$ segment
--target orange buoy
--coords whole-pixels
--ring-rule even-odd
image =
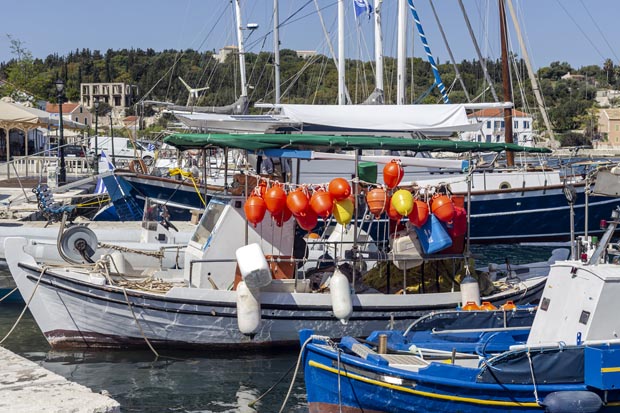
[[[274,184],[271,188],[267,189],[263,197],[264,201],[265,201],[267,210],[273,215],[276,215],[282,211],[286,207],[286,203],[287,197],[285,192],[279,184]]]
[[[391,197],[388,197],[387,202],[387,213],[390,220],[395,221],[400,221],[402,218],[402,216],[391,203]]]
[[[485,301],[481,303],[480,308],[482,310],[497,310],[497,307],[490,302],[489,301]]]
[[[286,205],[285,205],[283,209],[278,213],[276,214],[272,214],[272,217],[276,223],[277,227],[282,227],[284,223],[288,221],[292,217],[292,213]]]
[[[320,189],[314,192],[310,200],[310,207],[319,217],[326,218],[332,213],[333,203],[332,195],[328,192],[323,189]]]
[[[300,227],[305,230],[309,232],[316,226],[318,221],[318,217],[316,213],[311,209],[313,208],[308,208],[306,212],[302,215],[296,215],[295,218]]]
[[[462,308],[462,310],[467,311],[471,311],[480,310],[480,307],[473,301],[468,301]]]
[[[366,197],[366,201],[368,205],[370,212],[376,217],[374,218],[379,218],[382,213],[386,208],[388,199],[386,192],[383,188],[375,188],[367,193]]]
[[[510,300],[508,301],[500,307],[503,310],[512,310],[516,309],[516,306],[512,300]]]
[[[431,212],[441,221],[446,223],[451,221],[454,217],[455,213],[455,209],[451,199],[446,195],[434,194],[431,205]]]
[[[393,159],[389,163],[384,166],[383,172],[383,176],[384,182],[389,189],[392,189],[398,185],[401,181],[404,176],[404,169],[402,168],[400,160]]]
[[[255,226],[263,220],[266,211],[266,207],[265,202],[262,198],[256,195],[251,195],[246,201],[244,206],[244,210],[247,220]]]
[[[347,181],[343,178],[334,178],[328,185],[328,190],[334,201],[339,201],[345,199],[351,195],[351,187]]]
[[[286,205],[294,216],[305,214],[309,207],[309,202],[307,194],[303,187],[299,187],[297,190],[289,192],[286,199]]]
[[[420,200],[415,200],[414,203],[413,208],[411,212],[408,216],[410,223],[420,229],[427,221],[429,217],[429,208],[427,203]]]

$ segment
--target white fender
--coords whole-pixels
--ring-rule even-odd
[[[117,272],[120,274],[127,274],[127,262],[122,252],[116,250],[109,253],[111,261],[110,266],[110,272]]]
[[[250,289],[243,280],[237,286],[237,297],[236,302],[238,327],[240,332],[247,335],[255,333],[260,326],[261,318],[260,293],[258,289]]]
[[[341,323],[346,325],[353,311],[352,305],[351,290],[347,277],[337,269],[336,269],[330,280],[329,285],[333,312],[336,318],[340,319]]]
[[[460,283],[461,296],[462,306],[469,302],[475,302],[479,307],[480,303],[480,295],[479,286],[477,280],[469,275],[467,275]]]
[[[264,287],[270,284],[272,279],[270,269],[259,243],[254,243],[238,248],[236,251],[236,257],[240,272],[244,280],[249,288],[259,288]]]

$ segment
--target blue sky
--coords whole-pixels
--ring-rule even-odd
[[[52,53],[64,55],[73,50],[85,48],[100,50],[129,48],[174,49],[217,50],[223,46],[236,43],[230,0],[107,0],[103,2],[68,0],[53,2],[38,0],[5,1],[0,26],[0,62],[11,59],[8,35],[20,40],[35,58],[43,58]],[[576,68],[592,64],[602,65],[606,57],[620,65],[620,25],[617,21],[620,4],[619,0],[513,0],[521,19],[532,62],[535,67],[545,66],[554,61],[566,61]],[[289,20],[280,30],[281,47],[299,50],[314,50],[329,54],[313,0],[280,0],[280,21]],[[463,0],[481,49],[486,56],[499,57],[497,0]],[[475,58],[475,51],[467,31],[457,0],[433,0],[456,60]],[[242,0],[243,22],[259,23],[259,28],[251,33],[246,31],[248,49],[253,52],[274,50],[270,36],[273,0]],[[345,0],[348,25],[346,42],[347,56],[372,60],[373,52],[372,23],[366,19],[356,22],[353,18],[353,0]],[[449,59],[428,0],[414,0],[434,54],[442,63]],[[395,41],[397,0],[383,0],[383,30],[385,55],[395,55],[396,45]],[[335,35],[336,0],[318,0],[328,30]],[[422,56],[422,49],[417,33],[413,46],[409,46],[409,55]],[[409,15],[409,29],[411,33],[413,22]]]

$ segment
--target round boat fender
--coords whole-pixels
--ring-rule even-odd
[[[236,301],[237,315],[237,320],[239,331],[245,335],[251,335],[256,333],[261,323],[261,316],[260,293],[258,289],[249,288],[244,281],[240,281],[236,289],[237,297]]]
[[[340,271],[337,268],[330,279],[329,284],[333,312],[336,318],[340,320],[342,324],[346,325],[353,311],[352,305],[351,290],[347,277]]]
[[[553,392],[547,395],[542,402],[542,405],[547,413],[597,413],[602,409],[603,403],[600,397],[595,393],[588,391],[563,391],[559,392]]]

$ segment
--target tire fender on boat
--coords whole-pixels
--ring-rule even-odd
[[[329,284],[332,306],[334,316],[339,319],[342,323],[346,325],[353,311],[352,306],[351,290],[348,279],[342,272],[336,269],[330,280]]]
[[[246,335],[250,335],[256,333],[261,323],[261,316],[260,293],[259,289],[255,288],[249,288],[245,282],[241,281],[238,285],[236,290],[237,294],[236,304],[237,312],[237,320],[239,331]]]

